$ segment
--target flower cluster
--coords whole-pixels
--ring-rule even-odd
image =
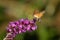
[[[34,20],[22,19],[20,19],[20,20],[12,22],[10,22],[7,28],[8,33],[14,34],[13,35],[14,38],[16,35],[17,34],[23,33],[27,31],[33,31],[37,29],[36,22],[35,24]]]

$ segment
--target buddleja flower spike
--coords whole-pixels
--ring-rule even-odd
[[[10,22],[7,28],[7,36],[2,40],[13,40],[16,35],[19,34],[23,33],[27,31],[33,31],[37,29],[36,22],[33,20],[24,19],[20,19],[20,20],[12,22]]]

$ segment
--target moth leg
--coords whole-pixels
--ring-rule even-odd
[[[38,21],[41,22],[42,21],[39,17]]]

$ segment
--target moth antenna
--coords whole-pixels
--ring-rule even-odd
[[[39,19],[37,20],[40,22],[43,20]]]

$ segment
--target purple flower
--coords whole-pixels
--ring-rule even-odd
[[[30,31],[31,29],[30,30],[31,26],[29,25],[27,25],[27,31]]]
[[[23,24],[24,20],[25,19],[22,19],[18,20],[20,24]]]
[[[32,30],[36,30],[37,28],[37,26],[35,26],[31,27]]]
[[[19,21],[15,21],[15,25],[19,25]]]
[[[17,26],[20,28],[20,30],[23,26],[21,24]]]
[[[35,24],[34,20],[22,19],[19,20],[14,22],[10,22],[7,28],[7,31],[8,33],[12,33],[14,36],[15,38],[15,35],[26,32],[27,31],[33,31],[37,29],[36,22]]]
[[[25,22],[23,23],[28,25],[29,24],[29,20],[27,19],[26,19],[23,21]]]
[[[12,32],[12,28],[11,30],[8,26],[7,30],[8,34],[10,32]]]
[[[13,22],[10,22],[9,25],[9,27],[15,27],[17,25]]]

